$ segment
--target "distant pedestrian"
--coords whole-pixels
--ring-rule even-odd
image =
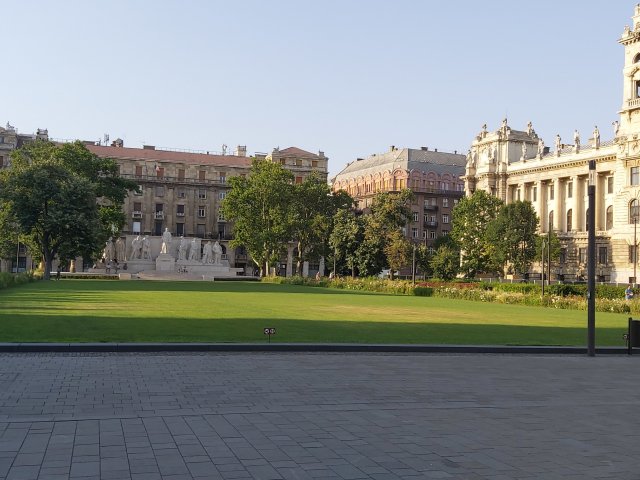
[[[627,289],[625,291],[625,299],[628,300],[632,300],[634,296],[632,285],[628,285]]]
[[[61,276],[61,269],[59,265],[58,265],[56,273],[56,280],[60,280]]]

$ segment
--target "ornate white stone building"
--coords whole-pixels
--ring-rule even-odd
[[[530,200],[539,215],[541,234],[555,229],[563,245],[560,261],[552,269],[552,279],[576,280],[586,277],[587,245],[587,181],[589,160],[595,160],[597,172],[595,217],[597,241],[597,262],[596,273],[598,281],[637,282],[636,278],[640,273],[636,254],[640,231],[636,231],[636,223],[640,221],[640,4],[635,7],[632,27],[626,27],[619,42],[624,47],[623,90],[623,101],[619,116],[612,126],[613,140],[600,141],[600,130],[596,127],[582,138],[576,130],[570,142],[564,142],[558,135],[551,143],[551,148],[545,147],[530,123],[522,130],[512,129],[505,119],[498,130],[488,131],[485,125],[473,141],[467,158],[465,189],[468,195],[478,189],[483,189],[508,203],[518,200]]]

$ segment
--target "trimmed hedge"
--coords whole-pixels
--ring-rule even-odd
[[[293,277],[263,277],[262,282],[269,283],[293,285],[299,285],[357,291],[363,291],[401,295],[432,296],[434,288],[423,284],[414,287],[411,282],[400,280],[394,280],[382,279],[375,277],[356,278],[346,277],[341,277],[332,279],[322,278],[319,280],[309,277],[291,276]]]

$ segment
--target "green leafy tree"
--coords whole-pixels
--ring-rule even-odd
[[[456,277],[456,276],[459,271],[459,260],[460,262],[459,252],[449,244],[442,244],[432,256],[430,260],[430,266],[434,277],[444,280],[450,280]]]
[[[377,194],[374,198],[368,214],[364,216],[364,237],[362,242],[359,246],[357,254],[359,271],[362,276],[376,275],[391,263],[385,253],[385,247],[389,241],[391,235],[405,227],[411,215],[410,204],[414,194],[409,190],[405,189],[396,193],[390,193],[386,192]]]
[[[517,201],[501,207],[497,216],[489,225],[487,229],[487,239],[493,247],[494,262],[501,266],[502,270],[523,274],[528,271],[536,255],[536,245],[538,217],[531,203],[527,201]]]
[[[330,235],[329,242],[330,246],[334,253],[339,271],[342,271],[344,267],[348,268],[352,276],[356,277],[356,270],[358,263],[358,257],[359,249],[364,237],[364,223],[361,216],[351,209],[339,209],[334,216],[333,229]]]
[[[98,252],[113,229],[119,231],[124,223],[124,216],[121,211],[116,215],[110,215],[108,223],[103,223],[102,211],[113,210],[113,205],[121,205],[128,192],[137,188],[135,183],[119,178],[116,163],[108,159],[102,159],[88,151],[81,142],[59,145],[44,141],[35,141],[12,152],[12,167],[0,172],[0,200],[32,249],[35,258],[40,256],[44,262],[44,278],[49,279],[54,258],[69,259],[78,256],[90,258]]]
[[[304,179],[302,183],[294,185],[290,219],[292,239],[296,242],[298,251],[296,270],[299,276],[302,272],[302,265],[304,261],[317,259],[321,256],[326,256],[328,239],[332,228],[332,220],[338,209],[346,209],[352,207],[353,201],[351,197],[341,191],[332,196],[330,186],[315,173]]]
[[[463,198],[453,210],[452,215],[452,225],[451,236],[462,252],[462,259],[461,272],[468,278],[473,278],[478,272],[488,272],[496,270],[495,257],[495,248],[487,238],[487,228],[491,221],[497,217],[502,201],[481,190],[477,190],[473,195]]]
[[[284,245],[291,239],[292,228],[291,224],[292,212],[291,205],[294,197],[293,174],[278,164],[267,161],[254,159],[248,177],[235,176],[230,179],[231,188],[223,202],[221,207],[225,217],[234,222],[234,240],[230,243],[233,247],[244,246],[260,270],[262,276],[266,276],[273,265],[278,261]]]
[[[412,262],[412,253],[413,247],[400,230],[395,230],[388,235],[386,244],[384,250],[388,263],[390,271],[390,277],[393,281],[394,276],[394,272],[399,270]]]
[[[432,276],[432,272],[430,264],[431,255],[430,255],[428,247],[423,244],[421,244],[416,247],[415,260],[416,258],[416,267],[419,272],[426,277]]]
[[[542,259],[543,244],[544,242],[545,262],[547,258],[547,249],[550,242],[551,246],[550,257],[553,262],[559,260],[562,247],[561,241],[555,231],[553,231],[540,235],[536,235],[535,240],[535,255],[534,260],[540,262]]]

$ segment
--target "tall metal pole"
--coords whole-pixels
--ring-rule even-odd
[[[595,220],[596,164],[595,160],[589,160],[589,166],[588,189],[588,205],[589,211],[588,220],[589,224],[588,233],[588,326],[588,343],[587,348],[589,357],[595,356],[595,281],[596,252],[595,225]]]
[[[416,246],[414,242],[413,245],[412,264],[412,284],[415,285],[416,269]]]
[[[637,282],[636,272],[637,262],[637,245],[638,245],[636,237],[637,223],[637,215],[638,203],[637,200],[634,204],[634,213],[633,211],[634,219],[634,243],[633,258],[634,266],[633,264],[634,270],[633,281],[634,287]]]
[[[545,290],[545,241],[544,239],[542,241],[541,252],[542,268],[541,267],[542,274],[541,272],[542,288],[542,295],[544,298]]]
[[[19,237],[18,235],[17,242],[16,261],[16,272],[14,273],[18,274],[19,272],[18,268],[19,264],[19,260],[20,244]]]
[[[548,272],[547,276],[548,280],[548,285],[551,285],[551,231],[552,227],[551,225],[548,232],[547,253],[547,266]]]

